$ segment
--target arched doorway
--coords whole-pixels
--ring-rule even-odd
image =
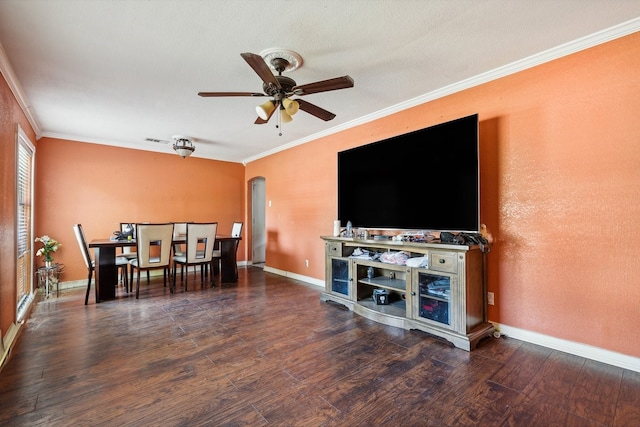
[[[263,267],[266,261],[266,206],[265,183],[265,178],[258,177],[251,180],[251,234],[251,258],[253,266]]]

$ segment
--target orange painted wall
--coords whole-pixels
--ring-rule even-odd
[[[3,75],[0,79],[0,328],[3,337],[10,326],[16,319],[16,250],[16,237],[15,228],[17,219],[15,190],[16,186],[16,133],[18,124],[33,143],[35,140],[35,134],[5,80]]]
[[[174,154],[165,154],[56,139],[44,138],[38,142],[36,154],[36,235],[47,234],[64,244],[55,255],[55,261],[66,265],[62,281],[85,280],[87,272],[72,230],[73,223],[82,223],[88,240],[109,237],[121,222],[219,221],[219,234],[230,234],[233,221],[244,221],[244,168],[242,164],[201,159],[194,157],[183,159]],[[244,260],[244,241],[238,253],[239,260]]]
[[[496,240],[488,259],[488,289],[496,294],[496,305],[488,307],[490,321],[640,357],[640,343],[633,328],[640,324],[640,257],[640,193],[640,34],[636,33],[489,83],[251,162],[246,167],[246,177],[264,176],[266,180],[266,197],[273,202],[267,209],[266,225],[268,235],[267,266],[320,279],[324,278],[324,246],[319,236],[331,234],[337,210],[336,152],[478,112],[480,120],[481,180],[481,221],[486,224]],[[394,164],[372,168],[372,173],[393,173]],[[417,159],[413,159],[415,167],[427,167]],[[305,268],[304,259],[310,259],[310,268]]]

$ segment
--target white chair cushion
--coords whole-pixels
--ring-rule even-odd
[[[150,263],[158,263],[161,261],[160,257],[150,257],[149,260]],[[137,257],[136,259],[132,259],[128,261],[130,265],[132,265],[136,267],[138,266],[138,262]]]

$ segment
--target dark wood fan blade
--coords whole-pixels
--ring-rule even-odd
[[[299,104],[299,108],[304,111],[321,119],[325,121],[332,120],[336,115],[313,104],[301,99],[295,99]]]
[[[263,93],[241,92],[199,92],[198,95],[202,97],[243,97],[247,96],[252,97],[256,97],[269,96]]]
[[[279,89],[281,88],[280,84],[277,80],[269,67],[261,56],[256,54],[250,53],[241,53],[242,58],[245,60],[258,75],[265,84],[269,85],[269,84],[273,85]]]
[[[296,95],[305,95],[315,93],[335,90],[349,88],[354,86],[354,80],[349,75],[321,81],[292,87],[292,92]]]

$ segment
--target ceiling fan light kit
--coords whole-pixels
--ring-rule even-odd
[[[281,123],[288,123],[292,121],[293,119],[287,112],[284,108],[281,108],[281,112],[280,110],[281,116]]]
[[[289,98],[285,98],[282,102],[283,106],[287,113],[291,116],[296,114],[299,109],[299,103],[296,101]]]
[[[256,112],[259,117],[263,120],[267,121],[270,117],[275,109],[275,102],[270,100],[256,107]]]
[[[193,138],[188,137],[180,135],[175,135],[171,137],[176,142],[173,144],[173,148],[176,152],[179,155],[183,158],[189,157],[195,150],[195,146],[193,144]]]
[[[277,107],[280,111],[276,127],[281,128],[280,124],[290,122],[294,114],[300,109],[325,121],[332,120],[336,115],[315,105],[301,99],[291,99],[291,96],[302,96],[317,93],[354,87],[354,80],[348,75],[298,86],[293,79],[282,75],[283,72],[292,71],[300,67],[303,61],[301,56],[294,51],[278,48],[264,50],[260,54],[242,53],[241,56],[263,81],[263,94],[252,92],[199,92],[198,95],[202,97],[254,96],[268,96],[273,99],[256,107],[257,118],[255,124],[267,124]],[[273,71],[279,73],[274,76]]]

